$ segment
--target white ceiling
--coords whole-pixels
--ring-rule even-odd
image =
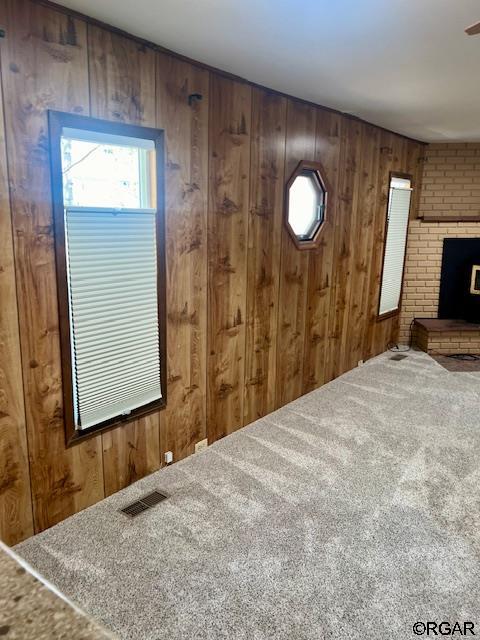
[[[422,140],[431,141],[480,141],[480,36],[465,36],[463,28],[480,19],[480,0],[61,0],[60,3],[189,57],[263,85],[316,103],[354,114],[368,121]]]

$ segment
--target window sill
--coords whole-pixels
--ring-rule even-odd
[[[377,322],[380,322],[394,317],[400,314],[400,308],[398,308],[398,309],[381,314],[377,316]]]

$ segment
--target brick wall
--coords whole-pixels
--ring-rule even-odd
[[[419,206],[419,217],[446,217],[459,216],[463,218],[480,217],[480,143],[458,143],[453,144],[431,144],[426,147],[422,189]]]

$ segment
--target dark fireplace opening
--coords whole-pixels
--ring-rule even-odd
[[[439,319],[449,319],[462,320],[473,323],[480,323],[480,238],[448,238],[444,240],[440,287],[438,315]]]

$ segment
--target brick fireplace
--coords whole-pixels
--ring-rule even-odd
[[[410,224],[401,311],[399,325],[399,342],[407,345],[410,339],[410,327],[415,318],[438,319],[443,252],[445,239],[480,239],[480,143],[460,144],[432,144],[427,147],[425,168],[419,202],[419,218],[412,220]],[[435,332],[427,322],[428,328],[417,326],[415,333],[420,347],[431,352],[444,353],[480,353],[480,327],[464,330],[456,324],[442,326],[437,324]],[[454,316],[443,320],[455,320]]]

